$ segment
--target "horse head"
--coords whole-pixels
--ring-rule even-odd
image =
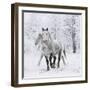
[[[48,28],[44,29],[46,28],[42,28],[42,37],[43,41],[48,41],[49,39],[49,35]]]
[[[43,35],[39,34],[35,42],[35,45],[38,45],[42,38],[42,36]]]

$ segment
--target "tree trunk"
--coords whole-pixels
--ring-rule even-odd
[[[73,43],[73,53],[76,53],[76,44],[74,40]]]
[[[74,30],[72,33],[72,43],[73,53],[76,53],[76,48],[75,37],[76,34]]]

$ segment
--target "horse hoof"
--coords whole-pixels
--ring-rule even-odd
[[[52,68],[55,68],[55,65],[52,65]]]
[[[48,71],[51,69],[47,68],[47,72]]]
[[[55,64],[51,64],[51,68],[55,68]]]
[[[57,67],[58,68],[60,68],[59,64]]]
[[[46,70],[49,71],[49,69]]]

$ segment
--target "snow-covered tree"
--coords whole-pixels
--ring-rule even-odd
[[[73,53],[76,53],[77,49],[76,42],[76,36],[78,27],[77,18],[78,20],[77,15],[70,15],[72,16],[67,17],[69,16],[66,17],[65,22],[65,26],[66,32],[65,33],[67,37],[68,35],[70,39],[71,37],[72,41],[72,45]]]

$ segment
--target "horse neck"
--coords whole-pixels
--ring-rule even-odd
[[[50,40],[53,44],[54,42],[49,32],[49,42]]]

